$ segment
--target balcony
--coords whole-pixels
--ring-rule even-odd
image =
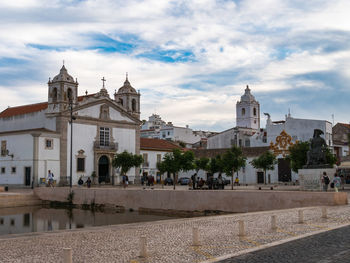
[[[118,143],[110,142],[109,141],[108,145],[104,145],[107,143],[105,142],[95,141],[94,144],[94,149],[107,150],[113,150],[117,151],[118,149]]]

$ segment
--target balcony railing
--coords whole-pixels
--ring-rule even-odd
[[[110,142],[109,142],[107,146],[105,141],[103,142],[99,141],[95,141],[94,144],[94,148],[97,149],[115,150],[118,150],[118,143]]]

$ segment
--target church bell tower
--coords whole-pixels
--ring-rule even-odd
[[[69,103],[72,100],[73,105],[77,103],[78,89],[78,84],[77,80],[74,81],[73,77],[68,74],[67,70],[63,64],[59,74],[55,76],[52,80],[49,78],[48,87],[48,113],[57,113],[68,109]]]
[[[248,85],[247,84],[244,95],[241,96],[241,100],[237,102],[236,107],[236,125],[237,127],[248,128],[256,130],[260,129],[260,107],[259,102],[256,101],[254,97],[251,93]]]

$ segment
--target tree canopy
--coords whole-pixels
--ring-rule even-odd
[[[112,165],[117,168],[121,168],[121,175],[126,175],[127,172],[133,167],[137,167],[141,165],[143,161],[143,159],[141,155],[138,155],[130,153],[126,151],[123,151],[125,152],[115,154],[115,156],[112,162]]]
[[[190,170],[194,168],[194,153],[191,151],[182,152],[182,151],[178,149],[174,149],[171,153],[168,153],[164,155],[163,161],[157,164],[157,167],[161,173],[167,172],[173,174],[174,184],[174,188],[175,190],[176,177],[177,173],[182,170],[182,171],[186,171]]]
[[[274,170],[274,166],[277,162],[276,156],[270,151],[266,151],[266,152],[262,154],[258,157],[254,159],[250,162],[254,168],[259,169],[263,169],[264,171],[264,182],[266,185],[266,170]]]
[[[242,149],[235,146],[234,146],[222,155],[222,168],[226,175],[231,176],[232,180],[231,181],[231,187],[233,190],[233,177],[234,173],[239,171],[241,168],[245,166],[246,162],[246,158],[243,154]]]
[[[307,164],[307,153],[310,147],[310,142],[307,141],[303,142],[298,142],[293,145],[289,147],[289,154],[286,159],[289,159],[291,163],[291,167],[294,172],[298,172],[299,169],[303,168],[303,166]],[[326,163],[333,166],[336,162],[337,160],[335,156],[328,147],[326,147],[322,150],[324,150],[326,158]]]

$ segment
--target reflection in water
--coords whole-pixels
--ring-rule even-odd
[[[75,209],[65,209],[45,208],[39,206],[35,207],[30,207],[10,208],[0,209],[0,235],[4,235],[22,233],[49,231],[80,228],[97,226],[132,223],[169,219],[174,217],[159,215],[154,215],[140,214],[137,212],[130,212],[126,211],[122,213],[118,212],[93,212],[89,210]]]

